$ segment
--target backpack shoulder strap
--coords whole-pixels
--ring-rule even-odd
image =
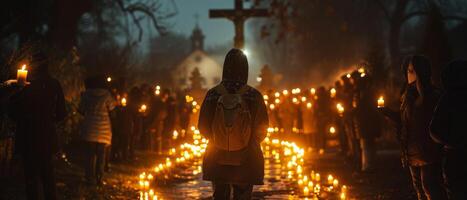
[[[250,88],[247,84],[243,85],[236,93],[237,94],[242,95],[246,93]]]
[[[225,87],[221,84],[220,84],[215,87],[215,91],[219,93],[221,95],[225,95],[229,93]]]

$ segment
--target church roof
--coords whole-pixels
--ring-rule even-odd
[[[201,50],[195,50],[188,55],[177,65],[175,67],[172,73],[175,81],[177,81],[177,84],[184,88],[188,87],[190,85],[189,80],[192,71],[196,68],[198,68],[201,74],[205,79],[205,83],[202,87],[209,88],[217,84],[220,79],[222,75],[222,67],[216,60],[216,59],[210,56],[205,52]]]

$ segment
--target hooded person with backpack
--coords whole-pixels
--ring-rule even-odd
[[[225,59],[221,83],[208,91],[201,108],[198,126],[202,135],[206,137],[209,141],[203,162],[203,179],[212,182],[214,192],[213,196],[215,200],[220,199],[230,199],[230,195],[232,190],[234,199],[251,199],[253,185],[259,185],[263,184],[264,172],[264,160],[260,145],[265,137],[268,124],[268,118],[267,109],[264,103],[261,93],[257,90],[247,85],[248,75],[248,63],[246,55],[240,49],[232,49],[228,53]]]

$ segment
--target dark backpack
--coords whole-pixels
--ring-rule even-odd
[[[239,89],[236,93],[229,93],[224,86],[221,84],[214,89],[221,95],[218,100],[211,127],[213,134],[212,143],[218,151],[220,156],[219,155],[217,160],[219,164],[230,165],[240,165],[243,161],[245,153],[249,144],[252,132],[252,119],[250,111],[242,95],[249,90],[249,86],[245,85]]]

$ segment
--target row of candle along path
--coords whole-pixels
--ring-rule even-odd
[[[329,173],[325,179],[321,178],[321,174],[312,169],[308,169],[304,164],[305,150],[297,145],[296,143],[275,138],[274,135],[278,133],[277,129],[270,127],[267,132],[267,136],[262,144],[266,165],[270,162],[279,163],[281,164],[281,177],[277,178],[286,178],[288,182],[292,183],[292,187],[298,196],[304,199],[338,199],[345,200],[348,196],[348,189],[346,185],[341,185],[336,177]]]
[[[305,153],[304,149],[292,142],[278,139],[273,137],[277,132],[272,128],[268,128],[266,137],[264,141],[261,145],[267,163],[272,160],[277,163],[283,162],[285,164],[281,169],[281,179],[285,178],[292,186],[294,193],[305,199],[332,198],[347,199],[347,186],[341,185],[335,176],[329,174],[326,179],[322,179],[320,174],[304,166],[304,159]],[[158,184],[164,184],[173,177],[177,177],[176,173],[187,168],[193,164],[197,165],[197,170],[193,170],[193,175],[201,173],[200,161],[208,143],[206,139],[201,136],[199,131],[195,127],[191,127],[191,131],[193,135],[193,142],[183,144],[178,148],[173,148],[169,150],[168,155],[165,159],[165,161],[158,164],[149,171],[142,172],[139,176],[139,182],[138,186],[140,190],[139,200],[150,200],[161,199],[155,190]]]
[[[139,179],[138,186],[140,190],[139,197],[140,200],[154,200],[161,199],[158,194],[154,190],[155,186],[159,184],[164,184],[172,178],[177,177],[177,173],[182,170],[190,167],[190,165],[196,165],[197,169],[192,172],[194,176],[201,173],[201,167],[200,162],[203,155],[207,146],[208,141],[202,137],[199,131],[193,125],[191,128],[191,132],[193,135],[192,139],[192,143],[185,143],[181,145],[177,148],[172,148],[167,152],[167,156],[165,159],[165,161],[155,165],[150,171],[143,172],[139,175]],[[174,131],[174,135],[178,132]]]

